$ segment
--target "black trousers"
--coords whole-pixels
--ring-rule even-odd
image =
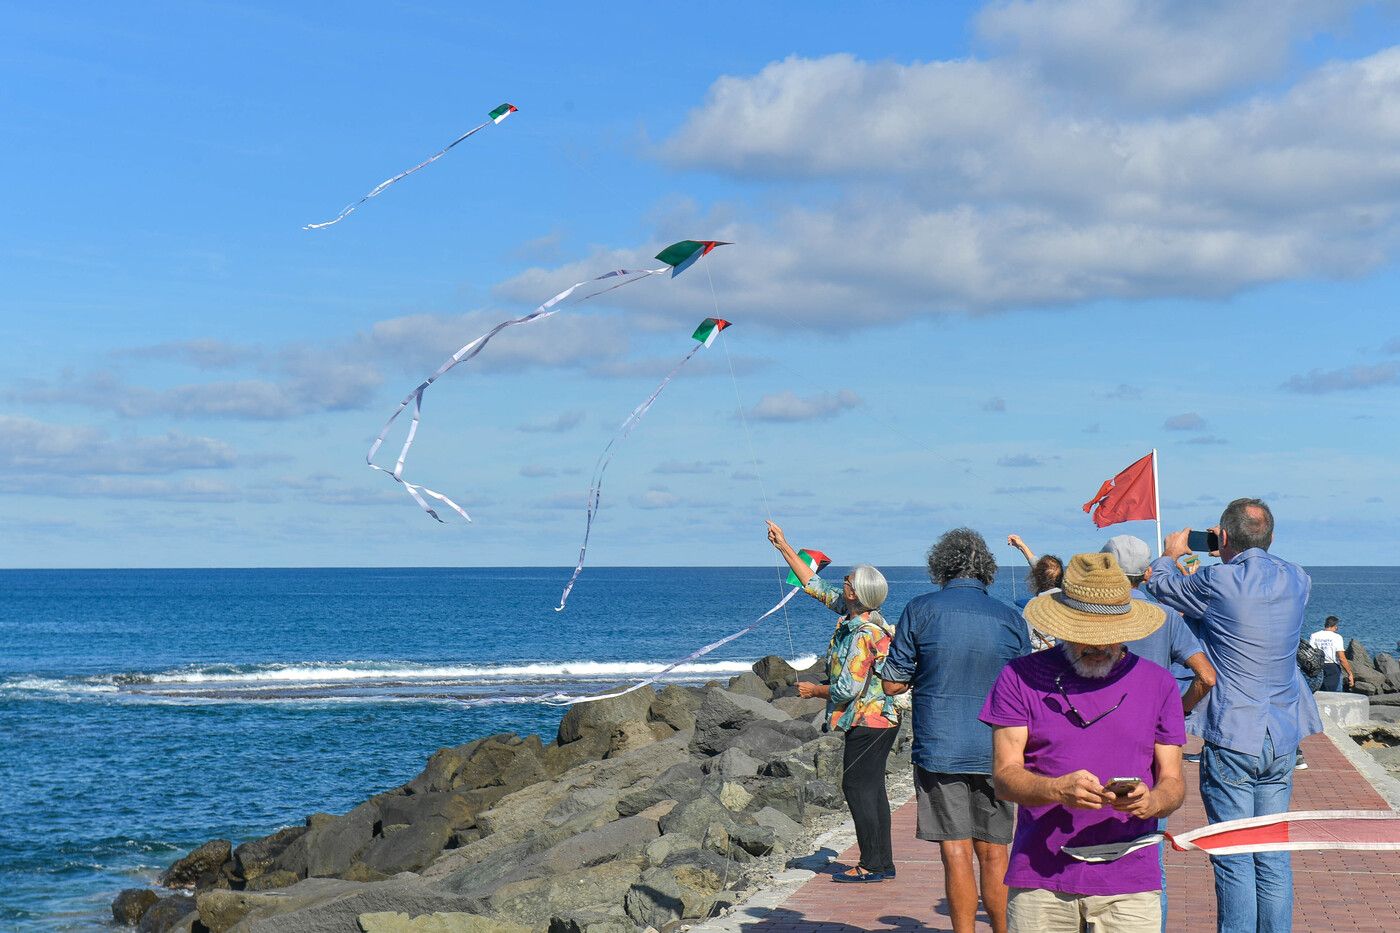
[[[894,870],[891,835],[891,813],[885,779],[886,764],[899,730],[895,728],[874,728],[858,726],[847,731],[844,746],[842,789],[854,822],[860,854],[859,866],[873,873]]]

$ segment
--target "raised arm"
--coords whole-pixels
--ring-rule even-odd
[[[1007,543],[1021,552],[1029,567],[1034,565],[1036,560],[1036,556],[1033,551],[1029,548],[1018,534],[1012,533],[1007,537]]]
[[[801,560],[797,553],[788,543],[780,526],[770,520],[767,523],[768,529],[767,534],[770,541],[786,561],[796,577],[804,587],[814,574],[813,569]]]
[[[1211,593],[1214,566],[1191,575],[1183,574],[1175,559],[1191,552],[1186,544],[1189,528],[1167,535],[1163,554],[1152,562],[1150,575],[1142,586],[1147,592],[1162,603],[1192,618],[1205,618]]]

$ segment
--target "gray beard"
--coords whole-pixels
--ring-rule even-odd
[[[1107,676],[1123,657],[1125,649],[1120,646],[1106,656],[1098,655],[1085,659],[1080,656],[1081,648],[1072,647],[1069,643],[1062,642],[1062,648],[1067,658],[1071,663],[1076,674],[1087,679],[1101,679]]]

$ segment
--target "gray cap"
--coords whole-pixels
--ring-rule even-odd
[[[1150,548],[1142,539],[1129,535],[1118,535],[1109,539],[1101,549],[1102,553],[1113,554],[1125,575],[1132,576],[1142,575],[1146,572],[1151,560]]]

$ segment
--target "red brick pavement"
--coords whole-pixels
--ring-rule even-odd
[[[894,813],[894,852],[899,876],[895,880],[867,886],[835,884],[826,873],[811,880],[751,929],[766,933],[850,933],[854,931],[917,930],[951,931],[937,846],[914,839],[915,810],[911,800]],[[1294,852],[1295,929],[1299,931],[1400,931],[1400,917],[1390,903],[1400,890],[1400,852]],[[1295,773],[1293,810],[1387,809],[1386,803],[1326,736],[1318,734],[1303,743],[1310,769]],[[1208,857],[1201,852],[1167,852],[1169,927],[1175,931],[1212,931],[1216,927],[1213,876]],[[1188,829],[1206,824],[1198,790],[1198,766],[1187,763],[1186,768],[1187,797],[1184,805],[1171,819],[1171,828]],[[855,847],[842,854],[841,861],[853,865]],[[979,916],[977,930],[989,930],[984,914]]]

